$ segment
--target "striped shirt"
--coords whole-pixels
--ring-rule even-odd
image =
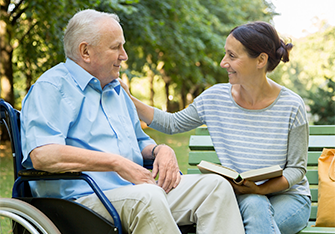
[[[231,84],[216,84],[199,95],[189,107],[179,112],[172,114],[166,113],[155,109],[154,118],[150,126],[158,130],[171,134],[187,131],[206,123],[216,152],[222,165],[232,168],[240,173],[246,171],[273,165],[279,165],[284,169],[283,174],[288,181],[290,188],[284,192],[295,194],[310,195],[308,182],[305,176],[307,161],[308,139],[308,122],[304,102],[298,95],[283,86],[280,93],[275,101],[269,106],[263,109],[257,110],[251,110],[243,108],[236,103],[231,94]]]

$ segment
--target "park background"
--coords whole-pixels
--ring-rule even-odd
[[[15,108],[20,109],[22,100],[31,86],[43,72],[60,62],[65,61],[62,43],[62,36],[68,20],[80,9],[92,8],[97,10],[117,13],[120,17],[126,40],[125,48],[129,57],[128,61],[122,64],[121,78],[128,84],[133,95],[148,104],[163,110],[173,112],[183,109],[197,96],[207,88],[217,83],[228,82],[227,72],[218,65],[223,57],[225,40],[232,28],[251,21],[262,20],[274,24],[283,39],[294,44],[289,63],[281,63],[276,70],[267,76],[299,94],[304,100],[308,112],[310,124],[335,124],[335,26],[334,14],[328,14],[334,8],[335,0],[327,0],[247,0],[56,0],[52,1],[36,0],[0,0],[0,97],[11,103]],[[171,146],[176,152],[181,171],[186,173],[189,137],[194,131],[172,136],[160,133],[143,125],[147,133],[158,143],[165,143]],[[0,129],[0,197],[10,197],[10,191],[13,181],[10,150],[8,141],[4,131]]]

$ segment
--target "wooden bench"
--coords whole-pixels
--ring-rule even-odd
[[[312,125],[309,127],[310,131],[308,157],[308,163],[306,175],[310,184],[310,188],[312,197],[312,207],[308,226],[298,234],[328,234],[330,233],[335,234],[335,228],[325,227],[313,227],[316,220],[318,196],[318,159],[322,152],[323,148],[335,148],[335,125]],[[196,174],[201,173],[196,166],[202,160],[204,160],[220,164],[219,160],[214,150],[214,148],[208,132],[207,127],[200,127],[196,129],[195,135],[190,136],[189,147],[191,151],[189,153],[189,167],[187,173],[190,174]]]

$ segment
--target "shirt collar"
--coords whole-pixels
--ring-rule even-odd
[[[84,69],[79,65],[69,58],[67,58],[65,64],[66,67],[70,73],[73,78],[80,87],[83,91],[84,90],[91,80],[95,79],[99,80],[93,76]],[[117,79],[115,80],[114,80],[105,86],[107,86],[113,88],[119,96],[121,86],[120,85],[119,81]]]
[[[79,65],[72,60],[68,58],[67,57],[65,64],[66,67],[70,73],[73,78],[83,91],[85,89],[88,84],[94,77]]]
[[[119,96],[120,92],[121,86],[119,81],[117,80],[119,79],[116,79],[114,80],[107,85],[111,85],[114,89],[115,91]]]

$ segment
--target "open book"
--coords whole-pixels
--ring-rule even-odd
[[[236,184],[240,184],[245,180],[250,180],[255,182],[277,177],[281,176],[282,174],[282,170],[280,166],[279,165],[257,169],[252,170],[244,172],[240,174],[234,170],[224,166],[209,162],[205,161],[201,161],[197,166],[202,173],[216,173],[229,178],[233,180]]]

